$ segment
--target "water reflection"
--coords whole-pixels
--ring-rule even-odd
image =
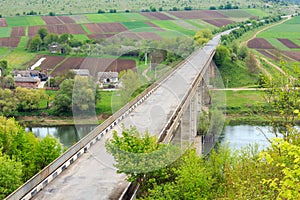
[[[76,129],[74,125],[67,125],[69,126],[65,126],[45,127],[38,127],[26,128],[26,131],[31,131],[38,137],[42,138],[49,134],[59,139],[62,144],[66,147],[70,147],[78,141],[85,136],[97,126],[95,125],[76,125]]]
[[[269,127],[267,126],[262,126],[242,125],[238,125],[236,126],[227,126],[225,127],[222,135],[221,134],[220,140],[222,144],[227,144],[229,141],[229,146],[232,150],[233,148],[237,149],[240,149],[250,144],[258,144],[259,151],[269,146],[270,144],[266,138],[274,138],[275,136],[274,134],[269,131]]]

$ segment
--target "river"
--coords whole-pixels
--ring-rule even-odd
[[[241,125],[229,126],[229,125],[224,128],[222,135],[220,137],[220,141],[223,145],[229,143],[229,147],[239,149],[248,145],[249,144],[255,144],[255,143],[259,144],[259,149],[262,149],[269,145],[269,143],[261,131],[263,131],[265,135],[269,138],[273,137],[273,134],[268,131],[268,127],[264,126]],[[66,126],[44,127],[40,127],[26,128],[27,132],[29,130],[33,132],[37,136],[42,138],[49,134],[59,139],[62,144],[67,147],[71,146],[82,138],[96,126],[86,125],[81,125],[76,128],[73,126]]]

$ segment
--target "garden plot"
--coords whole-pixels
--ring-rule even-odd
[[[168,13],[175,16],[180,19],[209,19],[224,18],[228,18],[227,16],[223,14],[218,12],[219,11],[209,10],[193,10],[191,11],[169,11]]]
[[[296,44],[290,40],[285,38],[278,38],[279,41],[287,47],[290,48],[300,48],[300,46]]]
[[[12,37],[20,37],[25,36],[25,27],[13,27],[10,35]]]
[[[19,38],[21,37],[16,37],[14,38],[0,38],[0,47],[11,47],[13,48],[17,47],[21,39]]]
[[[222,27],[234,22],[234,21],[227,19],[204,19],[202,20],[217,27]]]
[[[6,19],[2,18],[0,18],[0,27],[7,27]]]
[[[260,49],[275,49],[275,47],[271,45],[268,41],[263,38],[255,38],[253,39],[248,42],[248,46],[249,48]]]
[[[172,20],[174,19],[168,16],[163,13],[159,12],[142,12],[141,14],[146,17],[153,20]]]

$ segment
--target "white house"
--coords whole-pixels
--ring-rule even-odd
[[[117,88],[118,86],[119,79],[118,78],[118,73],[116,72],[98,72],[97,77],[98,82],[101,88]]]

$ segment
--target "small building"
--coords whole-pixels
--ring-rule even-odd
[[[89,70],[87,69],[74,69],[71,71],[73,71],[75,75],[82,76],[90,76]]]
[[[118,72],[98,72],[97,77],[98,82],[101,88],[117,88],[118,86],[119,79],[118,78]]]
[[[14,78],[15,82],[15,86],[18,87],[33,88],[37,88],[40,82],[40,79],[37,77],[29,77],[15,76]]]

